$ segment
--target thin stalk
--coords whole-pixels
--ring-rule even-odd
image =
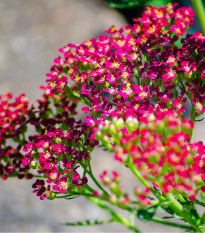
[[[108,200],[104,199],[104,200],[99,197],[95,197],[102,201],[106,201],[113,205],[114,205],[119,208],[127,211],[130,212],[130,219],[129,221],[131,225],[134,225],[135,216],[137,216],[137,212],[138,212],[137,210],[132,208],[128,206],[117,203],[116,204],[111,202],[107,199]],[[193,227],[186,225],[178,223],[169,222],[159,218],[155,217],[153,217],[150,221],[169,226],[185,229],[189,229],[189,230],[193,229]],[[105,206],[107,205],[103,203]]]
[[[153,189],[147,181],[143,178],[139,172],[132,163],[130,160],[127,165],[138,179],[144,186],[149,188],[154,195],[161,201],[165,201],[166,199],[161,195],[154,189]]]
[[[170,222],[162,220],[163,219],[156,218],[152,218],[151,221],[156,222],[161,224],[170,226],[175,227],[181,228],[184,229],[192,230],[193,228],[190,226],[177,223]]]
[[[108,198],[102,197],[93,197],[93,195],[88,193],[86,193],[72,192],[72,195],[55,196],[57,197],[55,198],[65,198],[69,197],[73,195],[77,195],[73,198],[80,196],[84,196],[85,197],[94,203],[98,205],[100,203],[101,203],[101,206],[100,207],[104,209],[105,205],[106,207],[107,205],[102,202],[105,201],[119,208],[127,211],[130,213],[129,220],[129,225],[134,226],[135,220],[135,216],[137,216],[137,210],[130,207],[129,206],[118,203],[114,203],[109,200]],[[185,229],[189,229],[190,230],[194,228],[192,227],[187,225],[176,223],[169,222],[162,219],[156,217],[156,218],[153,217],[150,221],[169,226]],[[105,210],[110,213],[110,209],[108,206],[107,210]],[[123,225],[125,221],[121,221],[122,219],[120,221]],[[125,225],[127,225],[128,222],[127,221]],[[92,200],[89,198],[93,198]],[[95,198],[95,202],[93,201]],[[129,228],[132,229],[133,231],[133,228]],[[111,215],[113,216],[112,213]],[[108,209],[109,208],[109,212]],[[103,206],[102,204],[103,203]]]
[[[54,198],[64,198],[73,197],[75,194],[76,197],[81,196],[89,197],[93,197],[93,195],[88,193],[74,192],[69,193],[71,194],[61,196],[57,196]]]
[[[101,190],[107,195],[109,195],[106,190],[102,187],[95,177],[92,172],[91,166],[89,163],[89,170],[87,172],[94,182],[98,187],[99,189],[100,187],[100,191]]]
[[[200,191],[200,195],[202,199],[204,202],[205,204],[205,196],[202,190]]]
[[[197,204],[202,206],[205,207],[205,203],[202,202],[198,200],[193,201]]]
[[[132,225],[135,225],[135,216],[136,216],[134,212],[130,212],[129,216],[129,220]]]
[[[193,218],[190,218],[190,214],[186,211],[185,211],[183,207],[174,197],[170,192],[166,197],[167,197],[170,202],[170,203],[169,207],[173,209],[176,213],[176,214],[180,216],[187,222],[198,232],[202,232],[195,223],[196,223],[196,219],[192,217]],[[135,175],[143,185],[149,188],[150,188],[151,192],[161,201],[163,201],[167,200],[164,196],[160,195],[157,191],[153,189],[150,185],[141,175],[132,163],[130,159],[132,158],[130,156],[130,158],[128,161],[128,166]]]
[[[195,8],[196,13],[198,17],[202,30],[203,34],[205,34],[205,13],[202,2],[201,0],[192,0],[193,4]]]
[[[15,177],[16,177],[20,174],[17,172],[11,174],[9,174],[8,177],[12,178]],[[40,175],[33,175],[33,177],[38,178],[42,178],[43,179],[47,178],[47,177]]]
[[[139,230],[133,225],[125,218],[121,216],[121,215],[117,213],[105,204],[100,200],[97,198],[91,197],[87,197],[89,200],[103,209],[107,212],[114,217],[115,221],[117,221],[121,223],[130,229],[137,233],[140,233],[140,230]]]
[[[84,188],[87,190],[88,190],[92,193],[94,192],[92,191],[96,191],[87,184],[84,184]]]
[[[170,202],[170,203],[169,207],[173,209],[176,213],[176,214],[180,216],[187,222],[192,226],[192,228],[196,230],[196,232],[204,232],[196,225],[197,221],[196,218],[195,218],[192,216],[186,211],[185,210],[181,204],[177,201],[173,195],[173,194],[170,193],[166,195],[166,196]]]
[[[186,209],[187,209],[188,212],[190,212],[189,205],[187,205],[185,204],[191,203],[193,208],[195,209],[195,213],[198,217],[199,219],[200,217],[200,216],[197,210],[198,209],[196,209],[194,204],[198,204],[197,203],[198,200],[197,200],[193,202],[190,201],[190,202],[184,199],[183,195],[179,194],[180,193],[175,193],[175,195],[179,201],[184,207]]]
[[[184,85],[183,82],[179,76],[178,75],[178,79],[181,85],[180,89],[184,90],[186,92],[187,96],[188,94]]]

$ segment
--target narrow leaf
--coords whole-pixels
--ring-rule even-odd
[[[105,221],[94,220],[94,221],[87,219],[89,220],[74,222],[75,223],[69,222],[65,223],[61,223],[61,225],[72,226],[88,226],[99,225],[106,224],[110,223],[114,221],[114,219],[112,219]]]
[[[145,222],[150,221],[154,215],[156,211],[157,207],[148,207],[150,208],[139,210],[138,209],[137,217],[141,220]]]

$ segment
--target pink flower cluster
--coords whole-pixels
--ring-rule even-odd
[[[182,41],[183,45],[180,49],[175,45],[179,35],[182,35],[193,21],[194,11],[190,8],[180,8],[174,11],[175,4],[171,4],[158,8],[150,6],[146,8],[140,19],[134,19],[135,23],[133,26],[129,25],[118,29],[113,26],[107,31],[111,36],[102,35],[95,39],[88,40],[79,45],[70,44],[58,50],[65,56],[63,58],[59,57],[55,59],[50,73],[47,74],[48,89],[52,92],[59,93],[68,85],[68,75],[74,82],[70,89],[77,95],[84,99],[88,106],[81,109],[86,113],[92,113],[86,120],[89,126],[93,124],[93,117],[98,118],[105,118],[124,114],[139,117],[147,113],[155,111],[156,113],[165,111],[170,108],[174,109],[179,113],[183,114],[185,110],[184,104],[188,97],[193,103],[193,119],[200,115],[205,111],[204,104],[204,88],[201,84],[204,74],[204,49],[205,43],[204,39],[197,34],[192,36],[188,35]],[[178,86],[182,92],[176,91]]]
[[[123,205],[130,202],[131,201],[129,197],[128,198],[128,193],[126,193],[124,189],[120,184],[121,180],[120,173],[119,175],[116,171],[112,171],[112,177],[111,179],[109,175],[108,177],[107,171],[105,171],[99,176],[100,178],[100,179],[107,188],[108,186],[108,188],[110,192],[109,196],[109,200],[110,202],[118,204],[119,203]],[[97,196],[100,196],[101,194],[100,192],[96,192],[96,190],[93,194]]]
[[[7,179],[8,175],[17,173],[19,178],[23,178],[25,176],[28,178],[32,178],[32,174],[28,173],[29,167],[22,166],[21,160],[23,155],[20,151],[21,147],[21,143],[17,147],[13,147],[13,145],[7,145],[8,139],[13,139],[20,143],[21,138],[24,138],[27,125],[27,118],[31,111],[31,109],[28,104],[28,101],[24,94],[23,94],[18,97],[12,102],[12,94],[8,92],[8,94],[0,96],[0,175],[3,179]]]
[[[18,176],[20,179],[24,177],[30,179],[37,174],[28,173],[32,168],[37,170],[39,176],[47,177],[46,186],[44,180],[38,179],[34,184],[35,192],[41,199],[48,198],[53,198],[53,191],[63,193],[72,186],[81,187],[88,181],[86,177],[81,178],[77,171],[78,167],[87,162],[90,157],[90,151],[92,151],[94,146],[98,144],[89,131],[87,126],[82,121],[76,121],[72,116],[76,114],[75,110],[76,104],[64,96],[58,96],[52,93],[46,87],[41,87],[45,92],[43,98],[38,100],[38,108],[30,107],[26,98],[23,94],[12,102],[12,95],[8,94],[1,97],[0,113],[1,117],[0,124],[0,175],[4,180],[9,176]],[[29,137],[26,133],[27,127],[34,127],[37,133]],[[8,139],[13,139],[14,142],[8,141]]]
[[[20,132],[20,128],[23,128],[26,118],[26,117],[29,113],[29,110],[28,101],[24,94],[23,94],[16,98],[14,102],[10,102],[13,97],[11,93],[7,93],[9,94],[1,95],[0,98],[0,133],[1,137],[0,140],[2,140],[4,136],[5,138],[9,138],[15,135],[17,137]]]
[[[149,186],[142,193],[137,188],[135,192],[141,204],[152,204],[149,197],[150,193],[150,187],[154,186],[162,191],[163,194],[172,193],[179,193],[184,195],[188,198],[193,201],[199,190],[205,191],[205,147],[202,142],[190,143],[190,134],[193,128],[193,123],[191,120],[181,119],[177,114],[172,111],[168,111],[170,112],[158,114],[156,117],[152,114],[145,118],[141,118],[140,122],[130,117],[124,120],[122,118],[114,119],[111,121],[102,122],[98,128],[96,126],[96,138],[100,141],[110,150],[115,152],[115,159],[123,163],[128,167],[130,167],[130,162],[139,171],[144,179],[149,182]]]
[[[85,164],[90,157],[89,151],[98,143],[96,140],[92,140],[90,134],[87,130],[87,126],[80,121],[76,122],[73,118],[65,118],[69,121],[67,125],[68,129],[63,131],[61,128],[50,128],[49,132],[47,129],[46,131],[39,136],[37,135],[30,137],[30,142],[24,146],[23,151],[27,153],[25,155],[22,159],[22,163],[26,166],[28,165],[39,170],[37,170],[38,174],[43,175],[47,178],[45,182],[39,178],[32,187],[35,188],[34,194],[35,192],[41,199],[48,198],[52,197],[53,191],[61,193],[69,193],[73,186],[82,187],[87,181],[87,177],[82,177],[78,174],[77,169],[80,165]],[[57,117],[60,118],[59,114]],[[58,121],[61,123],[61,120]],[[48,185],[46,188],[46,184]]]

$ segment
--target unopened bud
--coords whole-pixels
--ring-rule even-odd
[[[95,136],[97,140],[101,140],[102,139],[102,135],[101,131],[97,131],[95,134]]]
[[[124,126],[124,120],[121,118],[114,118],[113,121],[114,126],[118,129],[122,129]]]
[[[132,117],[129,117],[127,118],[125,123],[128,131],[131,132],[137,129],[139,124],[138,120],[137,119]]]
[[[34,169],[37,169],[38,167],[38,165],[36,161],[33,161],[30,163],[30,167]]]

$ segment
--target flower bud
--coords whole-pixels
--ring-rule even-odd
[[[109,195],[109,198],[110,202],[115,203],[117,203],[117,198],[114,194],[110,194],[112,195]]]
[[[128,117],[126,120],[125,125],[126,123],[126,127],[129,133],[130,132],[131,132],[137,129],[139,125],[139,121],[135,118],[131,117]]]
[[[114,182],[112,182],[110,189],[113,193],[118,194],[119,192],[119,190],[118,185]]]
[[[110,124],[109,128],[109,132],[111,135],[115,135],[116,133],[116,129],[114,125],[112,124]]]
[[[58,137],[55,138],[56,143],[61,143],[62,141],[62,139]]]
[[[114,118],[113,121],[114,126],[118,129],[122,129],[124,126],[124,120],[121,118],[116,119],[118,118]]]
[[[95,136],[97,140],[101,140],[102,139],[102,135],[101,131],[97,131],[95,134]]]
[[[55,199],[56,195],[55,193],[51,192],[49,197],[46,198],[50,200],[51,200]]]
[[[36,161],[33,161],[30,163],[30,167],[34,169],[37,169],[38,167],[38,165]]]

